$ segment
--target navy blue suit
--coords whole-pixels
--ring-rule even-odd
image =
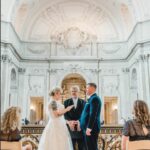
[[[100,131],[100,119],[101,105],[101,101],[99,97],[98,97],[96,93],[92,95],[88,100],[85,106],[80,119],[80,124],[81,128],[84,132],[86,145],[86,149],[89,150],[98,150],[97,142],[98,140],[98,135]],[[86,133],[85,134],[87,128],[91,129],[92,130],[91,132],[91,136],[87,136]]]

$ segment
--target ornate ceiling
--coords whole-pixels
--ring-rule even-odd
[[[140,21],[145,20],[150,18],[150,14],[148,10],[150,8],[147,4],[147,0],[139,1],[141,0],[15,0],[10,1],[8,0],[2,0],[2,9],[3,7],[2,15],[2,19],[11,21],[16,31],[20,38],[24,41],[36,41],[41,42],[54,41],[61,42],[61,39],[71,35],[72,36],[79,37],[79,34],[82,34],[82,38],[88,40],[99,42],[106,42],[121,41],[126,40],[132,31],[136,23]],[[5,15],[7,11],[8,16]],[[8,6],[5,4],[11,4]],[[9,12],[7,10],[9,6]]]

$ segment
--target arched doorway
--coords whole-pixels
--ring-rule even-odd
[[[30,123],[33,124],[42,124],[39,122],[43,122],[44,118],[43,110],[44,108],[43,107],[44,103],[43,105],[44,97],[39,97],[31,96],[30,99]]]
[[[118,124],[118,97],[116,96],[105,96],[104,99],[104,120],[105,124],[111,124],[115,125],[113,124]]]
[[[79,97],[83,99],[86,99],[86,89],[85,91],[86,87],[86,82],[84,78],[79,74],[75,73],[70,73],[72,74],[68,74],[62,81],[61,86],[63,90],[63,101],[69,98],[70,98],[71,94],[70,96],[70,88],[75,85],[78,85],[80,89]]]

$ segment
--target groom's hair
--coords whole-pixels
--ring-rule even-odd
[[[87,85],[94,87],[96,90],[97,86],[95,83],[94,83],[88,83]]]

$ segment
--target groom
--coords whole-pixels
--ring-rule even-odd
[[[80,119],[80,124],[82,131],[83,129],[85,139],[86,147],[87,150],[98,150],[98,144],[97,146],[99,131],[100,133],[100,119],[101,105],[101,101],[99,97],[95,92],[97,87],[95,83],[88,83],[87,86],[86,90],[88,98],[88,100],[85,106]]]

